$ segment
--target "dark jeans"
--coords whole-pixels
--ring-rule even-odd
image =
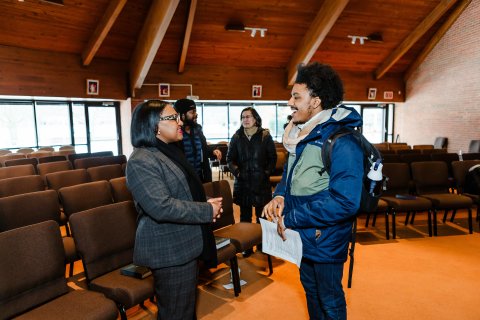
[[[196,319],[195,308],[196,301],[197,269],[197,261],[195,260],[183,265],[156,269],[152,269],[154,279],[155,293],[157,300],[158,313],[157,320],[175,320]]]
[[[240,206],[240,221],[243,222],[252,222],[252,212],[253,214],[252,206]],[[259,219],[262,213],[264,206],[256,206],[255,208],[256,222],[259,223]]]
[[[319,320],[329,319],[342,320],[346,320],[346,304],[344,292],[342,287],[343,263],[333,264],[325,264],[315,263],[307,259],[303,259],[300,268],[300,278],[306,294],[307,304],[310,319]]]

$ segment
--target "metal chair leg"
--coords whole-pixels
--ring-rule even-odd
[[[389,234],[389,222],[388,215],[389,217],[389,213],[388,209],[385,213],[385,222],[386,234],[386,238],[388,241],[390,237]]]
[[[452,215],[450,219],[450,222],[453,222],[457,211],[456,209],[452,211]]]

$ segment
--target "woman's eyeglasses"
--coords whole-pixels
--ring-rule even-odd
[[[180,122],[180,114],[177,113],[175,114],[163,117],[159,117],[160,122],[161,121],[170,120],[175,120],[177,123],[178,125]]]

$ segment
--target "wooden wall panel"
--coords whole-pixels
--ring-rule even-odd
[[[263,87],[262,100],[287,100],[290,95],[290,89],[286,87],[286,70],[277,68],[261,68],[206,66],[199,66],[193,65],[187,66],[183,74],[178,74],[174,65],[154,64],[144,84],[164,83],[179,84],[193,84],[193,95],[199,96],[201,100],[252,100],[251,93],[252,85],[260,83]],[[391,75],[379,80],[374,80],[371,73],[358,73],[339,71],[345,85],[345,100],[352,101],[367,101],[368,88],[377,88],[377,101],[396,102],[404,101],[404,83],[401,75]],[[144,85],[140,90],[136,90],[135,99],[158,99],[158,87]],[[171,86],[171,95],[166,99],[178,99],[190,95],[189,88],[183,87]],[[383,100],[383,91],[393,91],[394,97],[390,100]]]
[[[89,67],[81,67],[81,57],[76,55],[0,46],[0,95],[46,96],[84,98],[108,98],[122,100],[127,99],[127,64],[119,61],[94,59]],[[287,100],[290,95],[290,89],[286,87],[286,73],[284,69],[276,68],[232,67],[187,65],[184,74],[177,74],[177,65],[153,64],[145,83],[193,84],[193,94],[198,96],[203,100],[251,100],[252,85],[260,83],[263,87],[262,100]],[[367,101],[368,88],[373,87],[377,88],[377,100],[382,101],[384,90],[394,91],[394,99],[385,101],[395,102],[404,101],[404,87],[402,76],[390,75],[377,81],[373,79],[371,73],[358,73],[339,71],[345,86],[345,101]],[[135,100],[158,98],[158,86],[144,86],[136,91]],[[96,96],[86,96],[85,79],[98,79],[100,83],[100,94]],[[178,99],[191,94],[188,87],[171,86],[171,96],[167,99]]]
[[[5,46],[0,46],[0,95],[46,96],[63,97],[116,99],[121,100],[126,99],[127,91],[127,67],[126,63],[109,60],[95,59],[89,67],[82,67],[80,55],[48,52],[37,50],[23,49]],[[86,96],[86,79],[96,79],[100,81],[100,90],[99,95]]]

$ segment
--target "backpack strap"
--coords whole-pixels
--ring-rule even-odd
[[[333,146],[337,139],[344,136],[349,134],[353,134],[353,130],[347,127],[342,127],[335,131],[325,140],[321,151],[324,168],[322,169],[321,174],[326,171],[329,175],[330,174],[331,164],[331,154],[333,147]]]

